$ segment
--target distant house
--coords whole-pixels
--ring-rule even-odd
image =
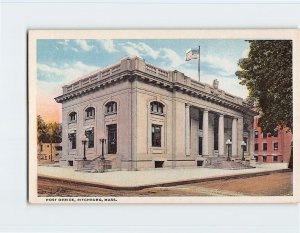
[[[52,143],[52,145],[51,147],[51,143],[41,143],[37,145],[39,147],[37,148],[38,154],[38,162],[41,163],[51,163],[58,162],[60,157],[61,157],[62,147],[60,143]]]
[[[266,163],[281,162],[288,163],[290,158],[291,151],[292,133],[284,129],[280,129],[280,126],[271,133],[263,132],[259,126],[258,128],[258,121],[259,117],[255,115],[254,120],[254,157],[257,162]]]

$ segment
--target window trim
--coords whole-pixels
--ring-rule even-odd
[[[273,150],[275,151],[276,150],[277,152],[279,145],[279,143],[277,142],[273,142]],[[277,148],[275,148],[275,144],[277,144]]]
[[[85,136],[89,139],[87,145],[88,143],[87,148],[90,149],[91,149],[95,147],[95,138],[94,131],[94,127],[90,128],[92,129],[86,129],[85,132]],[[93,140],[90,140],[90,135],[94,135],[92,136],[93,138]],[[90,145],[91,141],[93,141],[93,145],[91,147]],[[92,133],[89,133],[90,132]]]
[[[105,106],[105,115],[112,115],[117,114],[118,110],[118,105],[116,101],[110,101],[106,103]],[[112,110],[113,111],[109,111],[109,107],[111,107],[110,105],[112,105]]]
[[[153,124],[152,122],[151,127],[151,147],[158,148],[162,148],[162,127],[164,126],[157,124]],[[154,139],[154,134],[158,132],[155,132],[155,127],[158,127],[159,129],[159,144],[153,143],[155,142]]]
[[[263,151],[267,151],[268,149],[268,143],[267,142],[263,142],[262,145],[262,149]],[[264,149],[264,145],[266,145],[266,149]]]
[[[86,108],[85,111],[85,120],[94,119],[95,119],[95,116],[96,112],[95,107],[89,106],[91,107]],[[88,116],[88,112],[90,112],[87,110],[91,110],[92,115]]]
[[[164,116],[165,114],[165,104],[162,103],[162,102],[154,100],[155,101],[151,101],[150,104],[150,113],[152,114]],[[154,108],[155,104],[158,107],[156,107],[157,109],[155,112]],[[159,107],[161,107],[161,111],[158,111]]]
[[[69,146],[70,150],[76,150],[77,148],[77,133],[75,132],[71,133],[68,133],[68,137],[70,144],[70,148]],[[73,144],[74,146],[73,141],[75,137],[75,142],[74,140],[75,144],[75,146],[73,149]]]
[[[73,111],[69,113],[68,116],[68,122],[69,124],[73,123],[77,123],[77,112]],[[74,115],[75,117],[75,119],[73,120],[71,119],[71,115]]]

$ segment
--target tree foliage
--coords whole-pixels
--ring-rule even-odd
[[[45,123],[45,122],[39,114],[37,117],[37,140],[39,144],[42,143],[60,143],[61,141],[62,135],[62,128],[60,123],[55,122]]]
[[[39,144],[46,141],[47,139],[47,126],[45,122],[39,114],[37,117],[37,140],[38,144]]]
[[[292,97],[293,93],[292,86],[292,40],[249,40],[250,45],[250,49],[248,57],[240,59],[239,64],[240,70],[236,72],[236,74],[240,80],[240,84],[245,85],[249,91],[249,99],[255,100],[254,101],[256,109],[260,114],[259,125],[265,132],[272,132],[275,128],[279,126],[283,128],[288,127],[291,131],[293,128],[293,116]]]

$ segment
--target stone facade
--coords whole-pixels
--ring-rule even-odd
[[[240,160],[242,156],[241,142],[245,140],[247,144],[245,153],[247,160],[253,159],[253,149],[252,126],[254,113],[242,99],[225,92],[218,87],[217,82],[211,85],[198,82],[178,71],[168,71],[148,64],[141,58],[135,57],[133,58],[124,58],[117,63],[101,70],[96,71],[69,85],[63,86],[63,94],[55,98],[58,103],[62,103],[62,157],[60,161],[62,166],[74,166],[78,169],[88,166],[97,166],[102,150],[99,139],[106,138],[104,149],[105,158],[110,168],[135,170],[158,167],[168,167],[203,166],[211,158],[220,157],[224,159],[227,155],[227,147],[225,143],[229,138],[232,142],[230,153],[232,159]],[[86,137],[93,141],[93,145],[82,144]],[[86,159],[84,160],[84,150]]]

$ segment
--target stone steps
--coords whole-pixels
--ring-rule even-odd
[[[227,158],[216,157],[214,158],[208,158],[209,162],[206,167],[208,168],[225,169],[234,170],[243,169],[254,168],[251,166],[245,165],[240,161],[227,161]]]

